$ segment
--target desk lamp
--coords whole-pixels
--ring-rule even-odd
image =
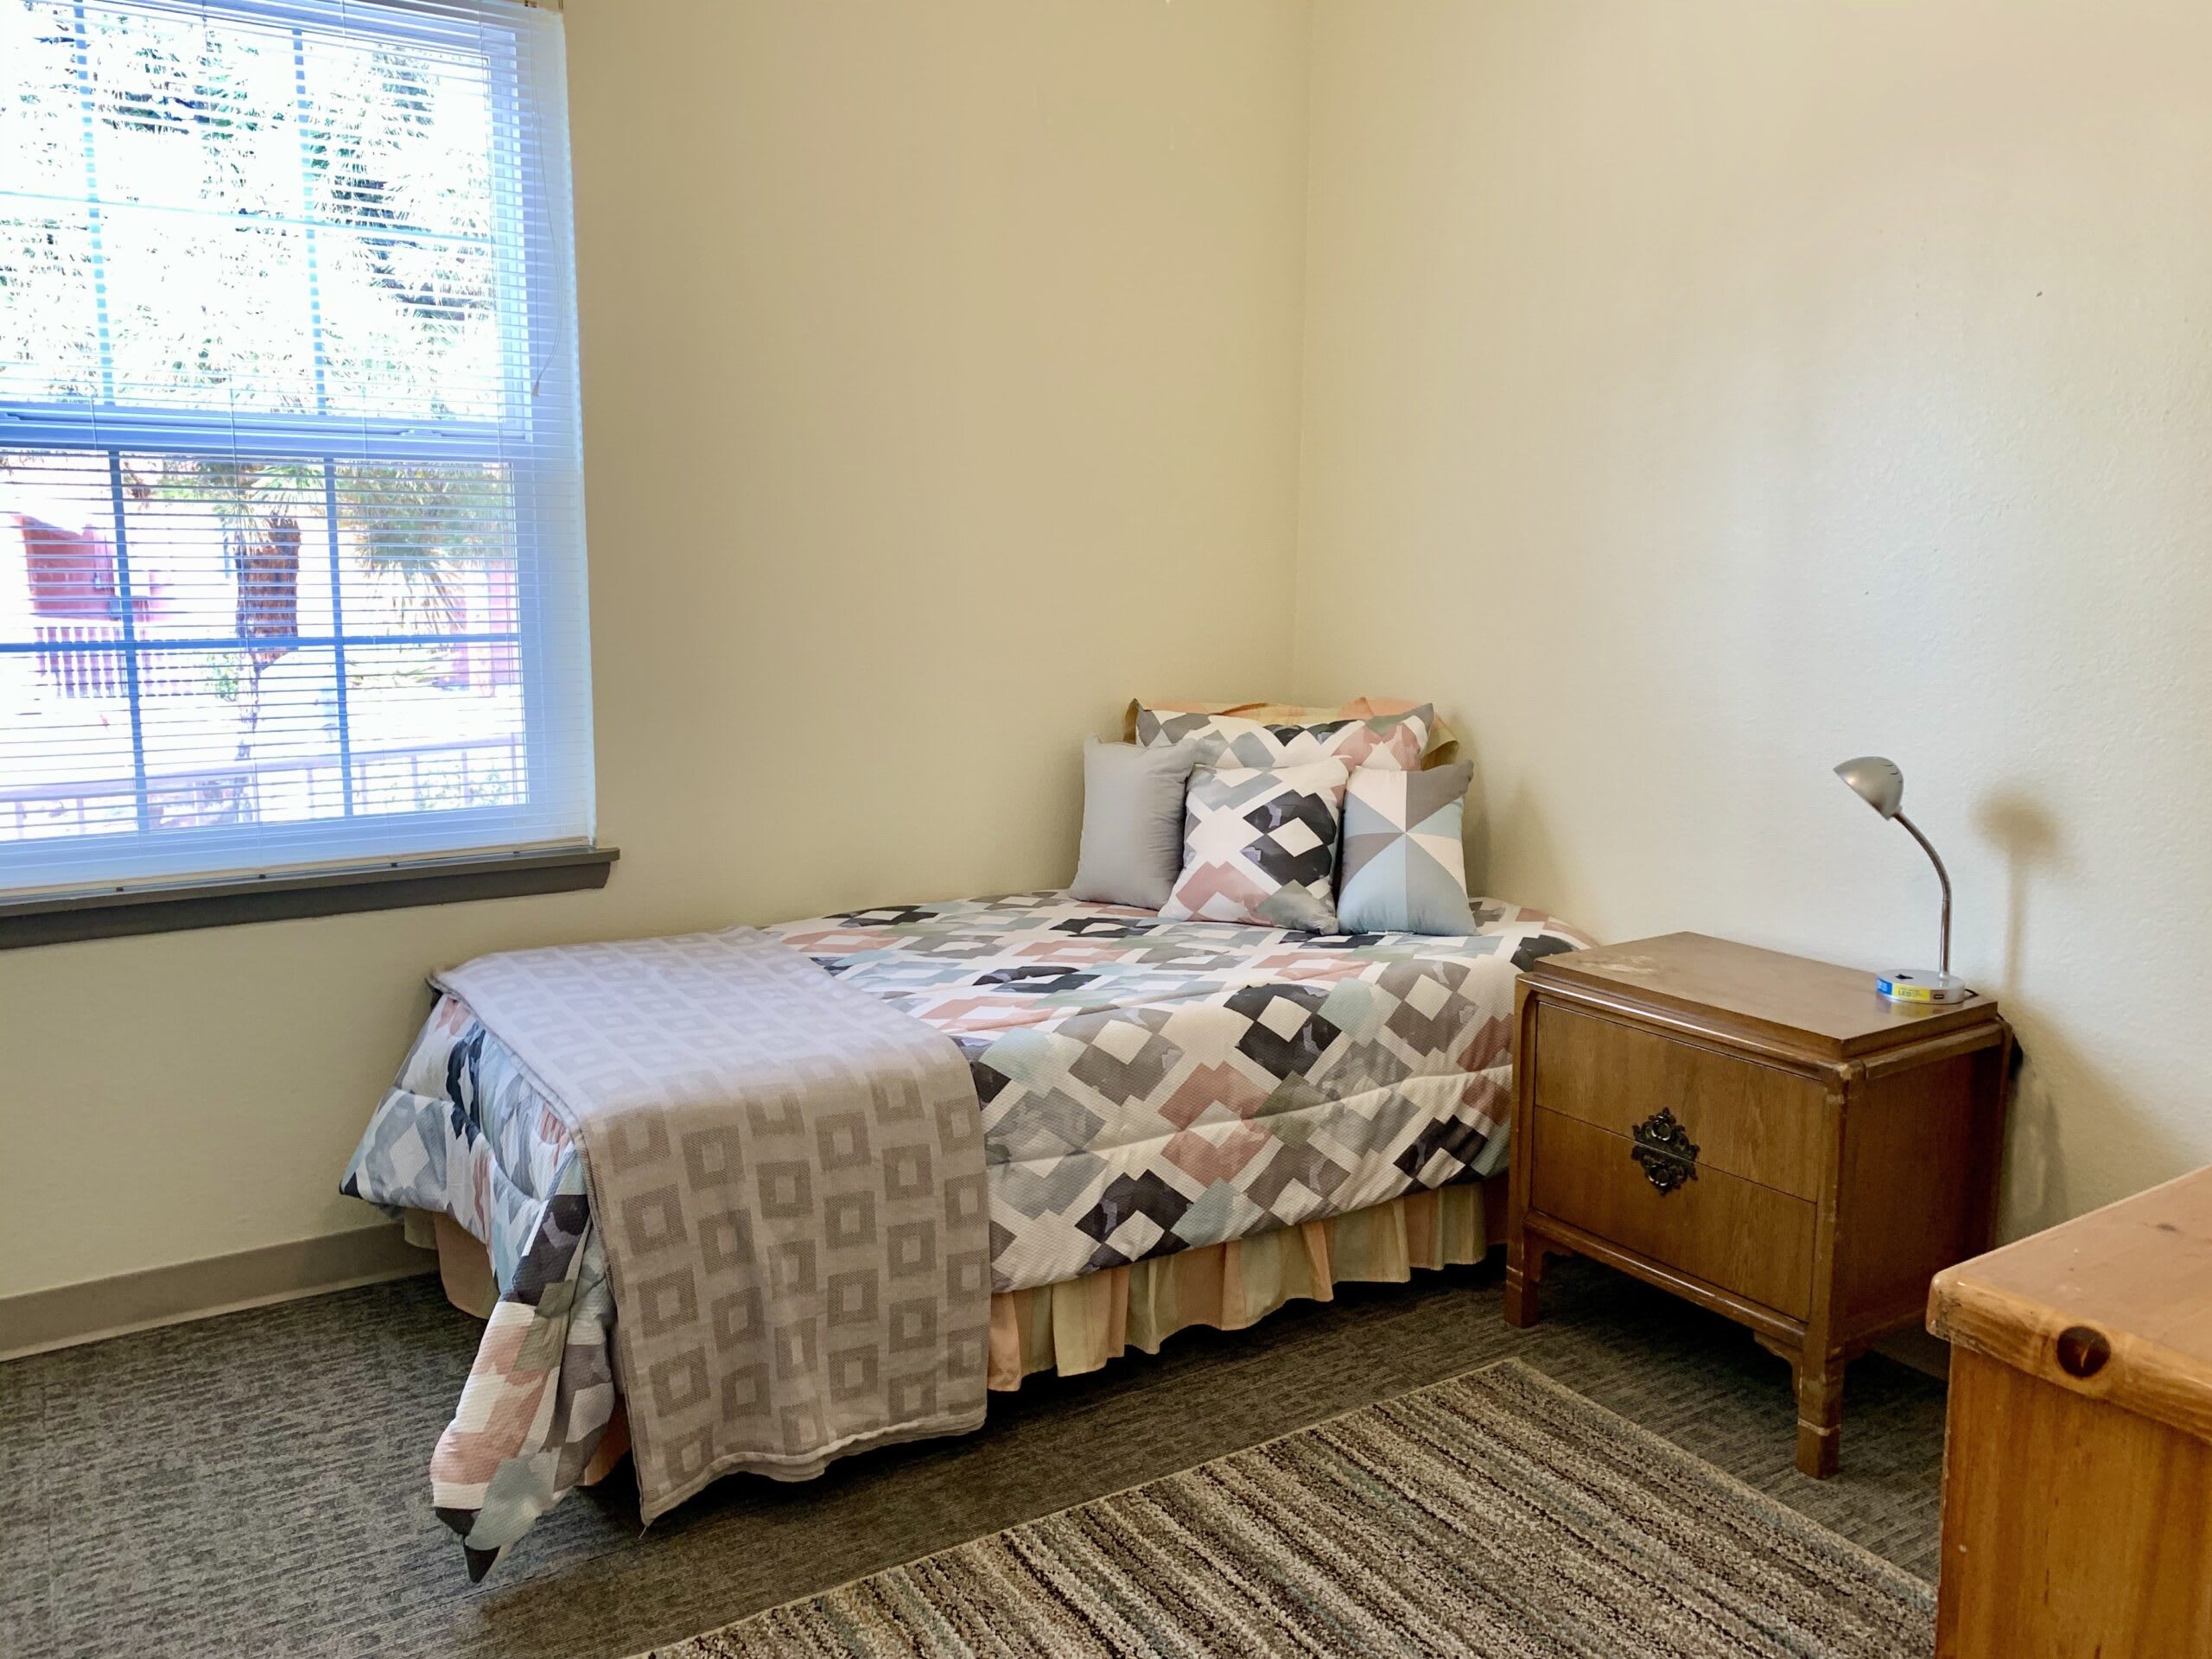
[[[1876,755],[1852,759],[1834,768],[1837,775],[1885,819],[1893,820],[1912,836],[1933,862],[1942,887],[1940,969],[1932,973],[1923,969],[1896,970],[1878,976],[1877,988],[1887,999],[1904,1003],[1948,1003],[1964,1001],[1973,993],[1949,971],[1953,892],[1947,870],[1933,845],[1901,810],[1904,781],[1900,769],[1891,760]]]

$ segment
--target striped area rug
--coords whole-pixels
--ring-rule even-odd
[[[1590,1659],[1891,1659],[1931,1653],[1933,1591],[1894,1567],[1514,1360],[775,1609],[668,1649],[653,1659],[730,1659],[736,1656],[1047,1656],[1382,1655],[1588,1656]]]

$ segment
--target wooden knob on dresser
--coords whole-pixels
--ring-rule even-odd
[[[2101,1332],[2088,1325],[2075,1325],[2062,1331],[2056,1340],[2056,1356],[2059,1366],[2068,1376],[2084,1380],[2097,1374],[2112,1357],[2109,1339]]]

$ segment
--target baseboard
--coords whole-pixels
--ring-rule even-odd
[[[435,1253],[406,1244],[398,1225],[366,1228],[0,1299],[0,1361],[309,1295],[437,1271]]]

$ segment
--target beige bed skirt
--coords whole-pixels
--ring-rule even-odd
[[[1027,1376],[1047,1370],[1065,1376],[1096,1370],[1132,1348],[1155,1354],[1166,1338],[1193,1325],[1234,1331],[1248,1327],[1294,1300],[1331,1300],[1338,1282],[1405,1282],[1413,1270],[1481,1262],[1493,1236],[1503,1236],[1503,1177],[1414,1193],[1346,1215],[1107,1269],[1075,1281],[993,1295],[988,1383],[995,1390],[1013,1390]]]
[[[1014,1390],[1027,1376],[1047,1370],[1066,1376],[1096,1370],[1133,1348],[1153,1354],[1174,1333],[1197,1325],[1231,1331],[1246,1328],[1294,1300],[1331,1300],[1339,1282],[1406,1282],[1414,1269],[1477,1263],[1503,1235],[1506,1180],[1501,1176],[1417,1192],[1345,1215],[1103,1270],[1071,1281],[992,1295],[988,1385],[993,1390]],[[486,1248],[450,1217],[411,1212],[405,1217],[410,1241],[437,1246],[443,1290],[457,1308],[487,1319],[499,1296]],[[628,1444],[618,1403],[616,1419],[584,1484],[603,1477]]]

